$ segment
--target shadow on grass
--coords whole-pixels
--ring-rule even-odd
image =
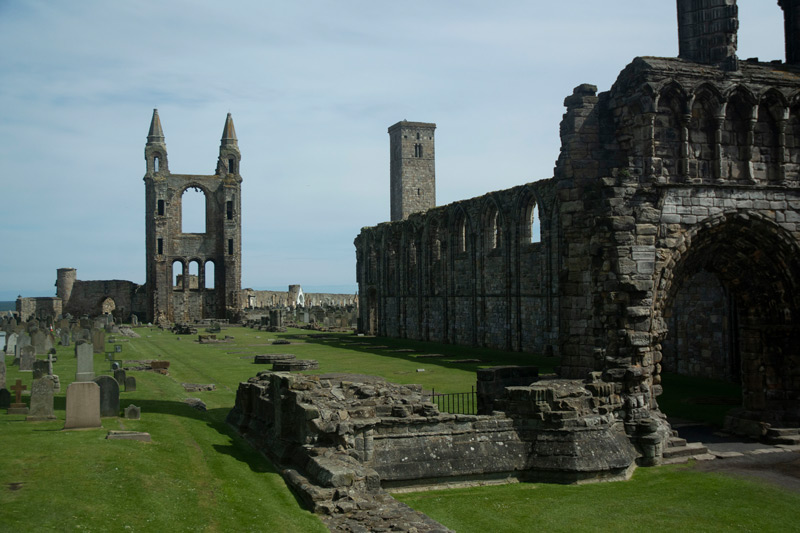
[[[553,372],[560,361],[558,357],[522,352],[513,352],[489,348],[466,346],[408,339],[397,339],[385,337],[360,337],[355,335],[331,333],[322,336],[290,334],[285,335],[286,338],[301,338],[308,343],[349,350],[384,357],[389,357],[415,363],[451,369],[465,370],[475,372],[480,368],[503,365],[531,365],[538,366],[541,374]],[[432,353],[445,356],[440,358],[422,358],[418,355]],[[474,362],[457,362],[458,359],[479,359]],[[411,349],[418,353],[392,351],[392,350]],[[387,348],[375,348],[382,345]]]

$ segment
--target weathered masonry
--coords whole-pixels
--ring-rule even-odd
[[[173,174],[169,171],[165,140],[158,112],[154,111],[145,149],[146,171],[144,178],[146,190],[147,321],[190,322],[206,318],[233,318],[242,307],[240,300],[241,276],[241,196],[240,153],[232,119],[229,112],[224,126],[215,175],[189,175]],[[184,194],[189,189],[201,190],[205,203],[205,231],[201,233],[184,233],[182,226],[182,202]]]
[[[735,0],[678,0],[679,58],[638,57],[622,71],[609,91],[598,94],[594,85],[580,85],[565,101],[566,110],[560,129],[562,148],[552,178],[417,213],[363,230],[356,240],[361,330],[367,333],[532,351],[551,350],[562,357],[561,377],[582,378],[590,371],[602,371],[603,379],[615,383],[624,398],[626,423],[657,418],[662,369],[732,379],[743,385],[742,407],[729,420],[733,427],[758,432],[762,421],[782,425],[800,424],[800,167],[800,0],[780,0],[785,19],[787,61],[740,60],[736,55],[737,9]]]

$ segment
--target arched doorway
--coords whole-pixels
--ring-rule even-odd
[[[739,381],[742,387],[742,407],[732,414],[736,419],[768,422],[778,425],[795,426],[800,424],[800,328],[798,284],[800,280],[800,252],[796,242],[784,229],[754,214],[730,214],[710,220],[688,233],[685,252],[675,251],[663,275],[665,283],[655,304],[668,328],[662,343],[664,368],[673,371]]]
[[[110,297],[106,297],[101,304],[101,313],[105,315],[105,314],[112,315],[116,309],[116,305],[114,300]]]

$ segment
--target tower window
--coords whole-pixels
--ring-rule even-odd
[[[158,155],[157,154],[154,158],[154,163],[153,161],[154,168],[154,172],[159,172],[160,168],[160,159]]]
[[[417,140],[420,140],[420,134],[419,131],[416,135]]]
[[[233,219],[233,202],[231,201],[227,201],[226,204],[226,217],[229,221]]]
[[[228,255],[233,255],[234,252],[233,251],[234,248],[233,243],[233,239],[228,239]]]
[[[235,173],[235,158],[229,158],[228,161],[228,172],[231,173]]]
[[[165,202],[163,199],[159,199],[157,203],[157,214],[162,217],[165,213]]]
[[[414,145],[414,157],[417,158],[421,158],[423,155],[423,149],[421,144],[418,143]]]
[[[157,254],[159,255],[163,255],[163,240],[162,238],[158,238],[157,241]]]

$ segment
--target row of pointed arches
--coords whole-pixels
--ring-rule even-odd
[[[651,144],[649,156],[656,159],[656,173],[674,182],[686,180],[704,182],[782,183],[790,179],[796,179],[798,163],[800,163],[800,93],[785,94],[774,87],[760,94],[744,84],[724,87],[708,82],[688,89],[673,79],[657,87],[645,86],[645,92],[652,99]]]
[[[200,259],[175,259],[172,263],[172,274],[171,278],[173,291],[179,291],[202,290],[207,289],[212,291],[215,287],[215,264],[213,260],[208,260],[204,261]]]

